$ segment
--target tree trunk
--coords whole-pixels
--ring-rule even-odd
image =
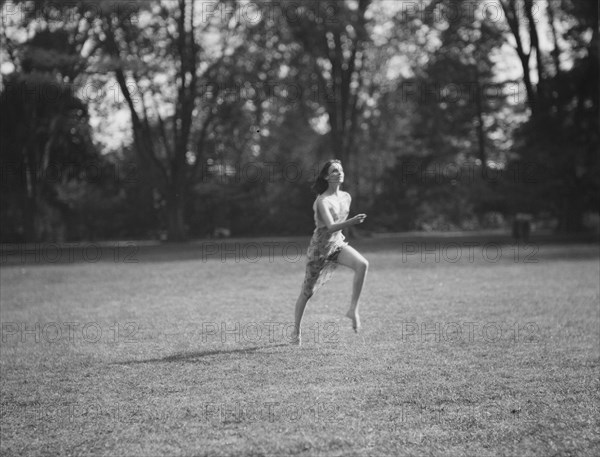
[[[528,104],[531,110],[533,118],[537,118],[537,95],[532,82],[529,64],[531,53],[531,47],[529,53],[525,52],[520,32],[519,14],[514,0],[508,0],[507,4],[505,0],[501,0],[500,4],[505,14],[506,20],[515,39],[516,45],[515,51],[517,52],[523,71],[523,77],[527,95]]]
[[[546,105],[546,74],[542,57],[537,29],[535,23],[535,18],[532,10],[533,6],[533,0],[525,0],[525,10],[529,25],[530,49],[530,56],[533,49],[535,50],[538,79],[536,95],[536,108],[544,109]]]
[[[25,196],[25,200],[22,213],[23,217],[24,239],[23,241],[28,242],[33,242],[38,241],[36,230],[36,217],[37,207],[36,202],[34,197]]]
[[[183,192],[179,189],[177,184],[170,186],[168,192],[166,209],[167,213],[167,224],[168,240],[170,241],[181,242],[186,240],[187,236],[185,228],[184,213],[184,206],[185,202]]]
[[[549,0],[547,4],[548,21],[550,28],[552,37],[553,45],[553,49],[551,53],[555,69],[555,74],[558,80],[560,76],[561,71],[560,66],[560,58],[561,50],[559,46],[557,31],[555,25],[555,18],[554,7],[551,0]]]
[[[476,89],[475,98],[476,104],[478,149],[479,158],[483,168],[481,169],[486,170],[486,164],[487,162],[485,144],[485,133],[484,129],[483,108],[481,97],[482,88],[480,84],[479,77],[479,72],[476,66],[474,69],[474,75],[476,83]]]

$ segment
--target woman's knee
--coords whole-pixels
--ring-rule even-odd
[[[363,274],[367,272],[369,267],[369,262],[365,259],[364,258],[360,260],[357,267],[357,271]]]

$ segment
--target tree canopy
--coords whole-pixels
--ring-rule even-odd
[[[335,157],[344,161],[355,206],[370,214],[371,231],[466,229],[506,225],[518,213],[528,213],[562,231],[583,230],[586,214],[597,212],[600,174],[598,162],[598,8],[594,3],[571,0],[498,0],[484,3],[465,0],[388,1],[384,0],[236,1],[152,0],[129,2],[98,0],[82,2],[2,1],[1,132],[2,242],[167,236],[174,241],[214,235],[224,228],[236,235],[307,233],[312,224],[310,184],[324,160]]]

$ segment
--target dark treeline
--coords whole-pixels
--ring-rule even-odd
[[[423,1],[341,0],[257,2],[235,1],[151,0],[145,1],[3,2],[0,150],[2,242],[57,241],[166,237],[175,241],[228,233],[236,236],[306,234],[312,226],[310,185],[324,160],[335,157],[343,160],[355,209],[370,215],[364,230],[379,231],[476,229],[508,227],[519,212],[563,233],[585,230],[599,209],[598,14],[596,2],[572,0]]]

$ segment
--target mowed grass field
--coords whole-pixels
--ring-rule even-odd
[[[321,456],[474,455],[600,455],[599,244],[533,245],[517,248],[510,243],[467,246],[463,240],[426,246],[420,241],[410,244],[386,240],[361,240],[351,243],[367,257],[371,264],[361,302],[363,331],[355,335],[346,314],[353,275],[342,267],[307,305],[301,347],[288,345],[285,334],[293,318],[293,308],[303,278],[305,239],[266,245],[247,241],[133,249],[131,245],[119,252],[109,250],[95,263],[96,252],[57,263],[17,257],[0,268],[2,340],[1,351],[1,455],[136,456],[183,455]]]

